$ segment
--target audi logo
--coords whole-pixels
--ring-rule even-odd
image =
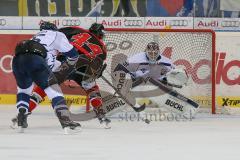
[[[188,21],[186,20],[171,20],[170,22],[170,26],[187,26],[188,25]]]
[[[240,26],[240,22],[238,21],[222,21],[221,24],[222,27],[239,27]]]
[[[141,20],[129,20],[125,19],[124,21],[124,25],[127,26],[136,27],[143,26],[143,21]]]
[[[62,21],[62,25],[65,26],[79,26],[81,23],[82,22],[78,19],[63,19]]]
[[[6,20],[4,19],[0,19],[0,26],[5,26],[6,24]]]

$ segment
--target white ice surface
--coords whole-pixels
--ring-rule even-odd
[[[10,129],[10,119],[15,116],[16,112],[14,106],[0,107],[0,160],[240,160],[240,116],[223,116],[201,115],[191,121],[178,122],[174,121],[173,122],[163,121],[153,122],[149,125],[142,122],[134,122],[113,120],[112,125],[112,129],[107,130],[100,127],[98,122],[94,120],[82,123],[83,131],[77,134],[71,135],[64,135],[60,126],[50,107],[40,107],[29,118],[29,127],[25,133],[16,133],[16,130]]]

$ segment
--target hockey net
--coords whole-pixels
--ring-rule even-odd
[[[128,57],[145,50],[147,44],[153,41],[159,44],[161,53],[172,60],[177,67],[186,69],[189,76],[189,80],[186,86],[181,89],[175,89],[180,93],[200,104],[201,108],[210,112],[214,113],[216,112],[215,101],[215,78],[214,74],[215,62],[215,36],[214,32],[210,30],[174,29],[108,29],[104,41],[107,47],[107,67],[103,75],[113,84],[111,75],[113,68],[119,63],[123,62]],[[151,96],[149,93],[149,97],[139,98],[138,103],[156,104],[157,108],[159,98],[156,97],[156,102],[154,102],[154,98],[150,102]],[[102,80],[98,80],[101,90],[114,93],[114,90]],[[152,88],[148,86],[140,88],[140,92],[148,92]]]

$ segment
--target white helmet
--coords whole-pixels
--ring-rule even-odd
[[[158,59],[160,55],[160,51],[158,43],[154,42],[150,42],[149,44],[148,42],[146,49],[145,48],[146,55],[150,62],[151,63],[156,63],[156,62]]]

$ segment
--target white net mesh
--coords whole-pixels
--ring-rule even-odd
[[[208,31],[204,32],[205,31],[187,30],[181,31],[171,30],[167,32],[163,30],[149,31],[120,31],[114,30],[116,31],[108,31],[104,40],[107,46],[108,53],[107,58],[107,67],[104,75],[112,84],[111,71],[113,67],[122,62],[127,58],[137,53],[144,51],[148,43],[153,41],[159,44],[161,53],[172,60],[177,67],[178,68],[185,68],[189,76],[189,80],[187,85],[181,89],[175,89],[180,93],[184,95],[189,98],[193,99],[200,104],[202,108],[212,108],[212,74],[213,44],[213,33]],[[114,94],[114,90],[102,80],[98,80],[101,90],[110,92]],[[146,86],[140,88],[141,92],[145,92],[155,88],[152,86]],[[149,99],[145,97],[144,100]]]

